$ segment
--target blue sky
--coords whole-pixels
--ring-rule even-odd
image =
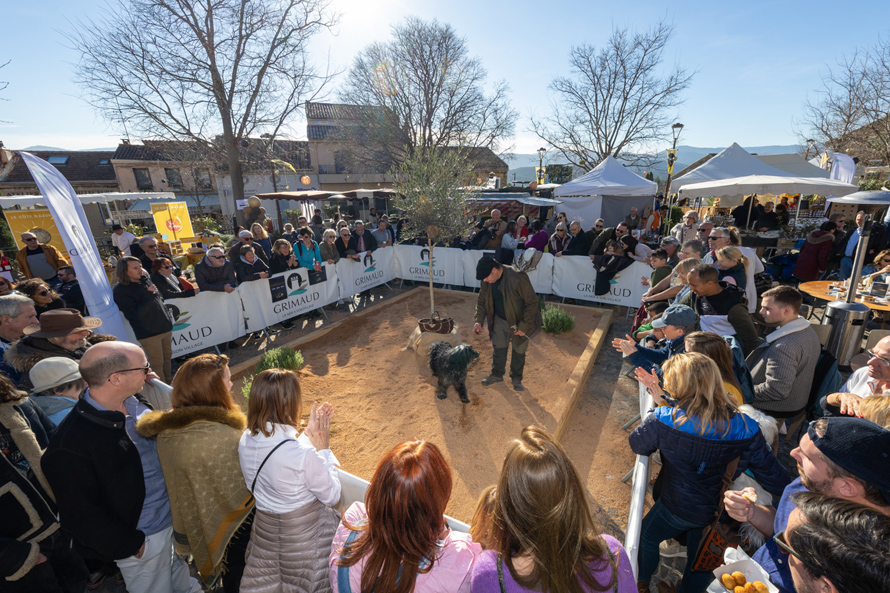
[[[333,7],[343,15],[335,32],[323,34],[314,41],[313,52],[319,63],[329,58],[333,67],[347,68],[355,54],[371,41],[387,39],[390,25],[411,14],[450,23],[468,42],[471,52],[482,59],[491,80],[504,79],[511,85],[513,105],[521,115],[513,142],[516,152],[529,153],[542,143],[528,131],[528,113],[544,113],[548,105],[548,84],[555,75],[569,75],[567,57],[572,44],[603,44],[613,27],[648,28],[664,16],[676,26],[675,35],[665,54],[665,63],[699,70],[676,118],[686,124],[679,143],[695,146],[724,147],[735,141],[744,146],[796,143],[794,123],[807,96],[820,86],[820,74],[844,54],[890,34],[890,1],[870,0],[854,4],[846,15],[838,2],[759,1],[735,3],[694,0],[680,3],[644,1],[621,2],[565,1],[477,1],[333,0]],[[12,60],[0,73],[0,79],[10,83],[0,102],[0,121],[0,138],[10,149],[39,144],[74,149],[116,146],[122,131],[99,119],[81,99],[71,76],[75,53],[66,48],[62,31],[71,30],[74,18],[96,14],[104,4],[99,0],[42,0],[35,2],[4,2],[0,62]],[[304,121],[293,122],[293,136],[305,137]]]

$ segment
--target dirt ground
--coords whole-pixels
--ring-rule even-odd
[[[332,427],[332,448],[345,470],[369,480],[382,454],[398,443],[415,437],[428,440],[438,445],[453,467],[454,489],[447,513],[468,522],[480,491],[496,481],[507,445],[526,425],[537,424],[553,432],[568,403],[567,398],[558,396],[589,342],[602,313],[594,308],[576,310],[576,328],[557,337],[540,331],[528,351],[523,392],[515,392],[508,381],[484,388],[480,383],[490,370],[492,350],[486,331],[483,336],[473,336],[471,326],[476,297],[473,293],[436,292],[436,309],[456,320],[463,341],[472,345],[482,355],[467,375],[471,404],[462,405],[452,389],[445,400],[435,398],[435,382],[425,360],[410,350],[402,350],[419,317],[429,315],[429,297],[425,290],[365,315],[353,315],[348,321],[319,338],[299,346],[306,362],[300,376],[305,402],[330,401],[336,410]],[[574,427],[568,439],[584,438],[584,427]],[[578,465],[584,474],[595,470],[589,459]],[[620,513],[620,502],[610,500],[605,506]],[[237,375],[234,393],[240,396],[240,380],[247,372]],[[611,473],[623,473],[617,466]],[[584,415],[589,405],[580,407]]]

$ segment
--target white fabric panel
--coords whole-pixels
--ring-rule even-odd
[[[336,265],[337,275],[340,286],[340,297],[345,298],[390,281],[395,278],[394,247],[384,247],[372,252],[364,252],[360,254],[361,260],[357,262],[348,258],[342,258]]]
[[[605,195],[622,196],[645,195],[651,196],[655,194],[657,189],[657,184],[638,175],[623,166],[620,162],[610,155],[608,156],[592,170],[580,177],[562,185],[554,190],[553,197]]]
[[[395,253],[396,277],[417,282],[429,282],[430,252],[428,247],[408,245],[395,245],[394,249]],[[437,247],[432,251],[433,263],[433,282],[450,285],[462,285],[464,276],[462,263],[463,251],[455,248]]]
[[[234,340],[245,333],[241,304],[235,293],[227,293],[204,291],[193,297],[167,300],[164,305],[173,313],[174,323],[172,334],[172,356],[178,357],[190,352],[207,348]]]

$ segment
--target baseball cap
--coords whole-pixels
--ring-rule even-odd
[[[481,281],[488,277],[496,267],[499,267],[498,262],[490,256],[485,255],[478,261],[476,272],[476,278]]]
[[[662,239],[661,244],[662,245],[672,244],[673,245],[679,246],[682,244],[679,240],[672,236],[667,236]]]
[[[815,423],[811,423],[808,430],[809,437],[822,454],[843,469],[865,482],[879,489],[887,503],[890,504],[890,431],[873,422],[863,418],[841,417],[828,417],[824,435],[820,438],[815,431]]]
[[[687,327],[695,324],[698,319],[697,314],[689,307],[685,305],[675,304],[667,308],[660,317],[652,321],[652,328],[663,328],[669,325],[680,327]]]

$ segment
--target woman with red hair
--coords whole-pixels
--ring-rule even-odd
[[[356,502],[347,509],[333,540],[329,561],[331,585],[334,591],[356,593],[386,592],[399,593],[438,593],[469,592],[472,565],[481,548],[468,534],[452,532],[446,523],[443,515],[452,490],[452,480],[450,468],[438,448],[430,442],[416,440],[402,443],[386,454],[377,467],[365,496],[365,503]]]

